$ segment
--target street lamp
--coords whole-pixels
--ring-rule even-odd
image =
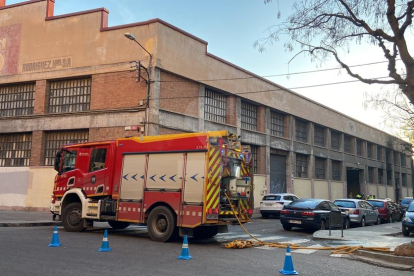
[[[149,56],[149,59],[148,70],[146,70],[148,76],[147,79],[147,90],[146,109],[145,129],[145,136],[148,136],[149,116],[149,105],[150,87],[151,81],[150,79],[152,63],[152,54],[141,45],[136,39],[133,34],[129,33],[125,33],[124,36],[129,39],[133,41],[139,45]]]

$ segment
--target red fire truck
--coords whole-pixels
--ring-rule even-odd
[[[111,141],[82,143],[63,146],[56,155],[55,168],[59,174],[55,177],[52,201],[50,209],[54,216],[59,216],[66,231],[80,231],[93,226],[93,221],[107,221],[112,228],[119,229],[127,228],[131,223],[145,225],[152,240],[163,242],[185,234],[199,238],[209,238],[220,232],[227,232],[227,225],[237,223],[236,215],[242,223],[248,222],[252,214],[253,190],[252,158],[250,147],[241,145],[237,136],[226,131],[124,138]]]

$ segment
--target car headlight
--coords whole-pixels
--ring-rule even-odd
[[[412,222],[412,221],[409,217],[405,216],[404,216],[402,220],[402,221],[407,222]]]

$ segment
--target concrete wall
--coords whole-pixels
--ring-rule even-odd
[[[330,196],[329,195],[328,182],[326,181],[318,180],[314,180],[314,198],[329,199]]]
[[[331,181],[331,200],[332,200],[343,198],[347,196],[344,196],[343,182]]]
[[[384,185],[379,185],[378,191],[379,191],[378,197],[376,198],[386,198],[386,186]]]
[[[305,179],[295,178],[294,180],[293,189],[293,193],[300,198],[311,198],[312,196],[312,189],[311,180],[309,179]]]

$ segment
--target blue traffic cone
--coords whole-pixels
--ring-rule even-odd
[[[285,258],[283,269],[279,271],[281,274],[286,275],[298,275],[298,272],[295,271],[293,265],[292,257],[291,256],[290,248],[291,247],[287,246]]]
[[[181,254],[177,259],[188,260],[192,259],[192,258],[189,254],[188,242],[187,235],[184,236],[184,240],[183,242]]]
[[[51,243],[47,246],[52,247],[60,247],[61,245],[59,241],[58,230],[57,232],[57,228],[55,225],[54,230]]]
[[[99,248],[98,252],[108,252],[112,251],[109,246],[108,238],[108,234],[106,229],[105,229],[102,243],[101,248]]]

